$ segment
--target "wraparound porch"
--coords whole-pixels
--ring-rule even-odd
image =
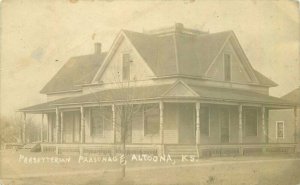
[[[277,98],[262,94],[233,89],[227,90],[215,88],[194,87],[193,93],[182,96],[176,91],[174,93],[166,93],[169,88],[164,86],[155,87],[160,91],[153,91],[153,87],[142,87],[131,89],[130,92],[134,97],[130,98],[130,101],[124,99],[123,90],[109,90],[66,99],[58,100],[23,109],[24,115],[27,113],[35,113],[47,115],[48,122],[45,128],[45,124],[41,124],[41,131],[46,130],[46,135],[41,132],[41,141],[49,143],[74,145],[74,144],[117,145],[122,144],[121,135],[121,131],[124,126],[121,121],[123,107],[128,105],[135,107],[127,126],[126,145],[156,145],[160,150],[160,154],[165,154],[166,145],[188,145],[192,146],[213,145],[239,145],[287,143],[297,143],[297,105],[289,103]],[[294,120],[289,125],[290,129],[286,130],[282,128],[282,123],[279,128],[274,124],[269,122],[269,111],[274,109],[294,109]],[[106,98],[107,94],[119,94],[121,98]],[[270,130],[277,133],[272,133],[273,139],[269,133]],[[152,93],[146,95],[140,91]],[[268,129],[275,127],[277,129]],[[195,95],[195,92],[200,95]]]
[[[160,102],[158,103],[140,104],[136,105],[135,112],[127,126],[127,131],[128,135],[126,139],[126,144],[154,144],[158,145],[167,144],[210,144],[251,143],[272,143],[279,140],[283,143],[291,143],[295,141],[296,133],[286,133],[284,138],[276,138],[276,141],[269,137],[269,127],[276,125],[271,125],[268,121],[268,112],[273,108],[265,106],[223,104],[201,103],[190,103]],[[41,134],[41,138],[49,143],[100,143],[117,144],[121,142],[121,135],[120,128],[123,127],[120,122],[119,114],[116,110],[117,105],[105,105],[107,106],[87,107],[81,107],[78,109],[65,109],[67,108],[56,109],[55,113],[47,113],[48,121],[46,129],[46,137]]]

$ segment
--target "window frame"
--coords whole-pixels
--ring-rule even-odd
[[[131,79],[131,74],[130,76],[131,70],[131,57],[129,52],[126,52],[122,53],[122,81],[130,81]],[[128,67],[127,65],[128,69],[128,78],[125,79],[124,76],[125,72],[124,74],[125,69],[124,71],[125,66],[125,62],[124,57],[126,55],[128,55],[128,65],[127,63]]]
[[[101,112],[101,108],[92,108],[90,111],[90,136],[95,137],[104,137],[105,124],[105,120],[104,116],[100,116],[101,118],[101,122],[102,126],[101,133],[95,133],[94,129],[92,128],[94,128],[93,115],[93,111],[99,111],[99,113]]]
[[[223,56],[223,67],[224,77],[224,81],[228,82],[232,81],[232,54],[230,53],[224,53]],[[225,78],[227,77],[226,73],[227,74],[226,70],[227,68],[225,66],[226,63],[225,60],[227,54],[229,57],[229,79]]]
[[[160,127],[159,129],[160,125],[159,121],[160,117],[159,119],[160,116],[158,111],[158,120],[157,125],[158,123],[158,128],[159,128],[157,133],[153,134],[146,133],[146,117],[145,113],[147,105],[145,105],[142,107],[142,111],[143,127],[143,135],[144,137],[153,136],[158,136],[160,133]]]
[[[285,137],[285,122],[283,121],[276,121],[276,139],[284,139]],[[282,123],[282,137],[278,137],[278,130],[279,132],[278,128],[278,124],[281,123]]]
[[[257,108],[244,108],[243,111],[243,123],[244,131],[243,135],[246,137],[258,137],[258,131],[259,127],[258,129],[259,123],[259,113]],[[246,115],[247,110],[255,110],[256,114],[256,133],[255,135],[251,135],[247,134],[247,129],[246,125],[247,113]]]

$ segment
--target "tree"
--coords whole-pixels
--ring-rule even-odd
[[[0,139],[1,145],[5,143],[21,143],[22,141],[22,134],[23,130],[24,118],[21,114],[15,114],[15,115],[8,118],[4,117],[0,117]],[[40,127],[32,117],[27,117],[26,120],[26,133],[26,137],[25,139],[30,142],[39,140],[39,137]]]
[[[11,118],[1,117],[0,120],[0,140],[1,146],[6,143],[16,143],[21,141],[20,138],[22,125],[17,116],[13,117],[15,118]]]
[[[148,92],[140,91],[136,91],[137,85],[135,84],[139,81],[135,80],[131,81],[129,80],[123,81],[120,77],[120,73],[117,69],[113,73],[113,82],[116,88],[115,90],[109,93],[103,93],[99,97],[96,90],[90,89],[100,107],[103,101],[104,100],[109,99],[119,103],[114,104],[115,110],[115,126],[116,132],[120,134],[120,138],[121,152],[123,159],[121,156],[122,178],[124,178],[126,174],[126,160],[127,154],[126,145],[131,139],[132,122],[134,118],[140,111],[144,111],[143,105],[139,104],[133,104],[137,96],[143,97],[143,94]],[[105,116],[104,120],[110,120],[111,117]],[[100,114],[105,115],[102,111]]]

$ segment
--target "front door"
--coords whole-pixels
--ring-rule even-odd
[[[220,109],[219,115],[220,129],[220,133],[221,143],[229,143],[229,131],[230,115],[229,110],[225,108],[221,108],[223,109]]]

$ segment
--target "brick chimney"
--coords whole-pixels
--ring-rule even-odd
[[[181,23],[175,23],[174,28],[176,33],[177,32],[182,32],[184,29],[184,25]]]
[[[94,44],[95,54],[101,54],[101,50],[102,44],[100,43],[96,43]]]

